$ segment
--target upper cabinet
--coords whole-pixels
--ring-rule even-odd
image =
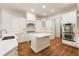
[[[37,20],[36,23],[36,31],[39,32],[42,28],[42,21],[41,20]]]
[[[42,21],[41,20],[37,20],[36,24],[36,28],[42,28]]]
[[[51,29],[52,27],[52,22],[49,18],[49,20],[46,20],[46,28]]]
[[[32,13],[28,12],[26,14],[26,21],[36,21],[36,15]]]
[[[62,19],[62,23],[76,23],[77,15],[76,16],[76,11],[72,11],[72,12],[67,13],[62,16],[63,20]]]

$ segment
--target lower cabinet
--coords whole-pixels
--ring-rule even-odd
[[[79,35],[77,35],[76,38],[76,47],[78,47],[79,49]]]
[[[27,37],[27,34],[25,33],[20,33],[15,35],[19,38],[17,38],[17,42],[19,43],[27,41],[28,42],[29,41]]]
[[[50,40],[49,36],[44,36],[46,37],[39,37],[41,38],[35,37],[31,42],[31,47],[34,52],[37,53],[50,46]]]
[[[18,48],[16,47],[10,51],[3,56],[18,56]]]

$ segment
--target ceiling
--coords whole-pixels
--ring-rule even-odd
[[[75,9],[77,6],[77,4],[75,3],[0,3],[0,8],[6,8],[11,10],[24,11],[35,13],[36,15],[43,16],[47,16],[52,15],[57,13],[64,12]],[[41,7],[44,5],[47,7],[45,8]],[[54,12],[51,12],[51,10],[54,10]],[[32,10],[33,9],[35,10]]]

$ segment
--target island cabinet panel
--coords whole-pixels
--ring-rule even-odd
[[[44,33],[41,34],[42,36],[37,37],[39,36],[34,36],[33,40],[31,40],[31,47],[34,52],[37,53],[50,46],[50,35],[48,34],[42,34]],[[38,35],[38,34],[37,33],[37,35]]]
[[[48,35],[47,37],[37,38],[38,40],[36,41],[39,41],[35,44],[37,44],[36,47],[37,49],[35,50],[40,51],[45,48],[49,46],[50,44],[50,40]]]

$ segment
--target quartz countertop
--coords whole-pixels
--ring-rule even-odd
[[[34,33],[34,36],[39,37],[37,38],[48,36],[53,35],[50,33]]]

